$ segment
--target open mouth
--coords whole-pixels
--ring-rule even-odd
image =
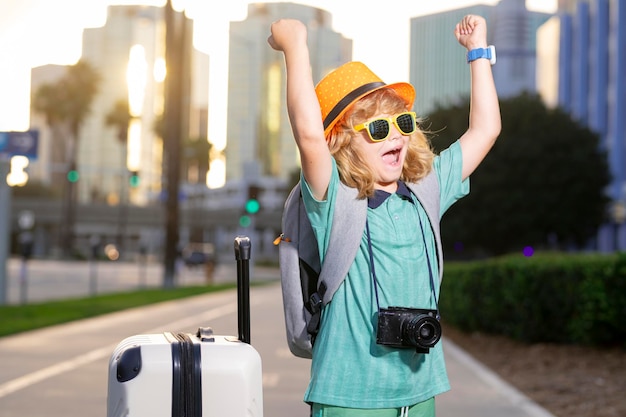
[[[398,164],[400,160],[401,148],[395,148],[385,153],[384,153],[382,157],[384,162],[388,164],[394,165]]]

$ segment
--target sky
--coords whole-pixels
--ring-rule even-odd
[[[107,5],[133,4],[164,5],[164,0],[0,0],[0,131],[28,131],[29,122],[30,68],[48,64],[71,65],[80,60],[83,28],[98,27],[105,25]],[[292,0],[291,2],[304,4],[327,10],[332,13],[334,30],[353,40],[353,59],[363,61],[386,82],[408,81],[409,59],[408,60],[410,18],[476,4],[497,4],[499,0],[419,0]],[[209,104],[209,138],[225,137],[226,116],[217,110],[226,108],[227,63],[229,22],[245,20],[249,3],[263,3],[267,1],[231,0],[227,2],[215,0],[172,0],[175,8],[185,9],[189,17],[194,19],[194,43],[196,48],[210,55]],[[532,10],[551,12],[555,10],[557,0],[526,0],[527,7]],[[387,58],[381,60],[379,50],[388,50]],[[449,35],[454,36],[452,26]]]

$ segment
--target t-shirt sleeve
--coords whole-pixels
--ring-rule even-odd
[[[434,162],[434,168],[438,177],[440,188],[440,217],[457,201],[461,198],[469,194],[470,188],[469,177],[462,181],[462,149],[458,140],[449,147],[436,156]]]

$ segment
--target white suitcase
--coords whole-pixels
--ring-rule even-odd
[[[246,237],[237,237],[235,241],[238,277],[238,317],[239,337],[213,335],[211,328],[200,328],[195,335],[184,333],[170,333],[138,335],[129,337],[120,342],[111,356],[109,366],[107,409],[107,417],[196,417],[229,416],[263,417],[262,368],[260,355],[250,344],[249,279],[250,240]]]

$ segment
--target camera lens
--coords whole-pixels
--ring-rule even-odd
[[[435,331],[432,325],[428,324],[424,324],[419,330],[420,334],[420,339],[424,340],[428,340],[431,339]]]
[[[411,318],[411,319],[404,323],[403,330],[404,339],[414,346],[418,347],[429,348],[434,346],[439,340],[441,336],[441,327],[439,322],[434,318],[426,314],[418,314]]]

